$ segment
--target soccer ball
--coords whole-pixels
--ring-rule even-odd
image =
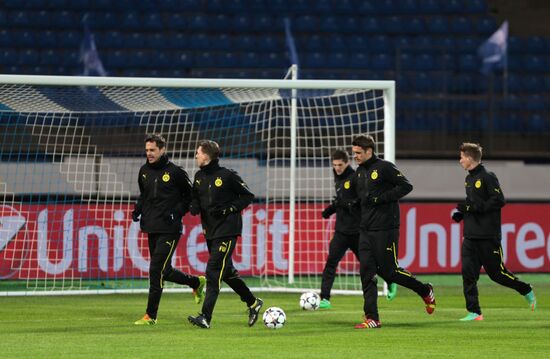
[[[308,310],[313,311],[318,309],[320,304],[320,297],[317,293],[311,292],[306,292],[301,295],[300,300],[300,307],[304,310]]]
[[[263,317],[263,322],[265,326],[270,329],[279,329],[283,327],[286,321],[286,315],[282,309],[278,307],[270,307],[264,312]]]

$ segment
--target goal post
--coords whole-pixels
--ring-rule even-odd
[[[373,135],[377,143],[377,152],[386,159],[395,161],[395,85],[392,81],[196,79],[131,78],[0,75],[0,126],[2,134],[0,166],[0,295],[100,293],[146,291],[148,264],[146,237],[131,219],[132,206],[138,194],[137,173],[144,161],[143,140],[147,133],[160,132],[167,138],[169,157],[193,176],[197,169],[194,160],[195,146],[200,139],[211,139],[221,144],[221,166],[236,169],[256,195],[255,202],[243,212],[243,234],[234,256],[235,267],[258,290],[318,290],[334,221],[321,219],[320,213],[334,195],[330,153],[339,148],[349,150],[354,136],[365,132]],[[202,274],[206,265],[207,254],[199,219],[188,214],[184,219],[184,231],[173,260],[174,266],[188,273]],[[333,293],[357,293],[360,289],[357,261],[348,254],[340,264]],[[168,284],[168,290],[179,288]]]

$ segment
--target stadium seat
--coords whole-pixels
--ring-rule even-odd
[[[415,15],[419,13],[418,5],[417,0],[400,0],[400,11],[404,14],[411,14]],[[422,0],[421,0],[419,1],[424,1]]]
[[[441,5],[440,1],[436,0],[422,0],[417,3],[418,7],[419,13],[424,14],[432,14],[441,13]]]
[[[339,18],[338,18],[331,16],[327,16],[319,19],[319,30],[323,32],[332,33],[338,32],[340,29]]]
[[[0,52],[0,65],[5,65],[3,66],[17,64],[18,59],[18,55],[17,51],[13,49],[8,48],[1,51]]]
[[[160,13],[154,12],[144,15],[142,22],[142,28],[148,30],[162,30],[164,26],[163,27],[163,22]]]
[[[464,13],[464,1],[458,0],[447,0],[440,3],[443,7],[443,12],[450,15],[460,14]]]
[[[485,0],[468,0],[470,1],[465,1],[463,4],[465,11],[471,14],[485,14],[487,11],[487,1]]]
[[[400,70],[407,71],[414,70],[415,68],[415,60],[414,62],[415,55],[405,52],[401,52],[399,56],[396,58],[397,64],[396,62],[396,67]]]
[[[373,34],[380,33],[381,27],[377,18],[373,17],[364,17],[360,22],[360,28],[357,33]]]
[[[489,35],[495,32],[497,28],[496,20],[492,17],[482,17],[476,21],[476,32],[482,35]]]
[[[35,35],[33,31],[17,31],[12,33],[13,35],[12,42],[12,46],[22,48],[27,48],[32,47],[36,44],[36,40]]]
[[[36,42],[40,44],[40,47],[44,49],[48,49],[59,48],[60,46],[59,42],[57,39],[57,32],[48,30],[43,30],[45,31],[40,31],[36,33]]]
[[[210,41],[210,48],[214,51],[226,50],[230,50],[234,49],[233,42],[234,44],[235,39],[232,37],[224,33],[219,33],[209,37]]]
[[[35,65],[39,63],[39,57],[40,59],[39,52],[36,50],[29,49],[25,49],[19,51],[17,59],[17,64],[22,65]]]
[[[187,20],[186,16],[180,13],[170,13],[163,15],[165,16],[165,20],[164,24],[165,28],[172,30],[179,30],[179,31],[187,29]],[[213,26],[217,25],[215,21],[212,25]]]
[[[513,36],[509,36],[508,39],[508,45],[507,49],[508,49],[510,53],[524,52],[525,51],[527,47],[519,37]]]
[[[441,35],[449,33],[450,30],[449,23],[446,17],[440,16],[435,16],[428,21],[427,22],[427,28],[429,32],[437,35]]]
[[[538,94],[536,94],[528,97],[526,103],[526,109],[529,111],[534,111],[532,112],[538,111],[542,112],[546,109],[545,102],[544,98]]]
[[[323,39],[324,38],[319,35],[314,34],[312,35],[308,35],[301,37],[298,38],[296,42],[297,42],[297,48],[302,49],[306,51],[311,52],[323,51],[324,49],[324,44]]]
[[[547,65],[545,62],[543,57],[539,55],[524,55],[523,58],[523,69],[530,72],[545,72],[547,69]]]
[[[456,48],[461,52],[465,54],[476,54],[477,52],[478,47],[481,45],[484,40],[474,37],[469,36],[465,37],[461,37],[456,40]]]
[[[367,53],[361,52],[352,52],[350,58],[349,65],[351,68],[358,69],[368,69],[370,65],[369,57]]]
[[[340,18],[339,23],[339,32],[349,34],[355,34],[358,30],[360,27],[361,23],[359,19],[353,16],[348,16],[346,17]]]
[[[304,16],[299,16],[293,19],[291,17],[291,27],[293,32],[316,32],[319,27],[319,20],[316,16],[308,15],[302,15]]]
[[[11,11],[7,17],[9,21],[9,26],[15,28],[26,28],[30,27],[31,24],[27,11]]]
[[[458,17],[454,19],[453,19],[451,23],[451,27],[452,31],[454,34],[463,35],[469,34],[473,32],[474,30],[471,22],[469,18],[463,17]]]
[[[286,48],[286,46],[282,40],[282,39],[276,36],[272,36],[268,35],[267,36],[263,36],[259,42],[258,40],[258,46],[257,46],[260,51],[273,52],[281,51],[282,50]]]
[[[413,61],[414,65],[414,70],[419,71],[429,71],[435,68],[435,60],[433,56],[429,54],[421,54],[415,56]]]
[[[526,48],[526,50],[530,53],[535,53],[539,54],[541,53],[545,53],[546,50],[545,41],[542,37],[536,36],[532,36],[527,39]]]
[[[51,49],[44,49],[40,51],[40,64],[43,65],[55,65],[59,63],[59,59],[62,55]]]
[[[423,19],[418,17],[414,17],[409,21],[405,21],[405,23],[406,33],[413,34],[424,34],[426,31],[426,26]]]
[[[209,51],[200,51],[195,53],[195,60],[197,64],[201,67],[206,68],[214,68],[218,66],[217,59],[216,55]]]
[[[251,35],[245,35],[241,36],[233,42],[233,46],[238,50],[248,51],[252,50],[256,50],[257,46],[257,40],[255,36]]]
[[[232,30],[238,32],[247,32],[251,30],[252,26],[252,18],[250,15],[246,14],[238,14],[233,17],[233,18],[231,22],[232,26]]]
[[[349,66],[349,60],[348,55],[342,52],[330,52],[327,57],[326,66],[330,68],[348,68]]]
[[[404,32],[405,28],[404,24],[404,20],[401,17],[397,16],[389,16],[382,21],[383,27],[384,25],[384,30],[383,32],[390,35],[396,35]]]
[[[476,56],[468,54],[464,55],[460,55],[458,62],[458,68],[460,71],[464,71],[468,72],[469,71],[474,72],[479,70],[481,66],[481,62],[479,58]]]
[[[244,53],[241,60],[241,66],[244,68],[256,68],[260,67],[259,64],[259,57],[258,53],[250,51]]]
[[[194,53],[184,52],[176,52],[172,57],[174,62],[172,66],[176,69],[182,70],[182,69],[191,67],[195,65],[194,57]]]
[[[344,36],[336,34],[332,34],[332,35],[325,37],[326,41],[324,48],[329,50],[329,52],[334,51],[345,51],[347,48],[347,42]]]
[[[324,65],[326,61],[326,56],[324,53],[320,52],[314,52],[312,53],[306,53],[304,57],[303,56],[303,61],[304,67],[308,68],[309,69],[314,69],[323,68]]]
[[[207,15],[202,14],[198,13],[198,14],[189,15],[186,17],[187,21],[187,29],[194,32],[198,32],[205,31],[209,30],[210,26],[207,16]]]
[[[413,90],[419,92],[432,92],[433,88],[433,84],[430,77],[427,73],[423,72],[415,72],[413,73],[411,82]]]
[[[394,49],[392,41],[388,36],[383,35],[379,35],[374,37],[369,41],[369,52],[374,53],[372,54],[388,53],[392,53]]]
[[[259,32],[266,32],[273,31],[274,23],[275,22],[281,22],[282,24],[282,20],[279,18],[266,15],[259,15],[253,17],[252,28],[254,31]],[[283,25],[279,24],[279,28]],[[277,20],[279,21],[274,21]]]
[[[327,1],[322,4],[317,3],[315,7],[319,7],[320,5],[324,5],[323,8],[326,9],[324,13],[327,13],[328,11],[333,12],[340,15],[351,15],[355,14],[356,4],[353,0],[338,0],[340,1],[333,2],[332,5]]]
[[[188,49],[199,50],[210,50],[211,48],[210,40],[210,36],[205,33],[195,33],[188,37]],[[247,41],[246,37],[242,37],[240,41],[245,42]]]
[[[370,66],[369,68],[376,71],[385,70],[390,70],[395,68],[395,60],[393,56],[381,53],[379,53],[371,57]]]
[[[420,35],[415,37],[414,38],[412,42],[413,46],[412,47],[413,51],[418,52],[426,53],[431,51],[434,50],[434,46],[433,37],[429,36],[424,36]],[[435,50],[438,51],[442,51],[439,49]]]

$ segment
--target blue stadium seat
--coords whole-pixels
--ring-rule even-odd
[[[415,15],[419,13],[419,6],[416,0],[401,0],[399,1],[400,7],[400,11],[404,14],[411,14]],[[419,0],[422,1],[424,0]]]
[[[232,52],[222,52],[224,53],[219,53],[218,56],[217,62],[219,67],[229,68],[233,68],[240,67],[242,62],[241,56],[240,53]]]
[[[324,50],[324,44],[323,39],[320,35],[312,34],[314,35],[309,35],[295,39],[296,45],[298,49],[302,49],[309,52],[315,52]]]
[[[294,14],[302,14],[309,13],[311,10],[311,5],[309,1],[307,0],[293,0],[288,3],[287,12],[289,8]]]
[[[226,50],[230,50],[234,49],[233,45],[234,41],[233,37],[230,36],[224,33],[218,33],[220,34],[213,35],[209,37],[210,41],[210,47],[213,51]]]
[[[509,36],[508,39],[508,51],[512,53],[518,52],[522,52],[526,51],[526,44],[523,43],[522,39],[519,38],[515,36]]]
[[[405,29],[404,22],[402,18],[398,16],[391,16],[386,18],[385,18],[383,22],[382,23],[384,27],[384,32],[391,35],[394,35],[402,33]]]
[[[187,22],[187,29],[193,31],[197,32],[198,31],[206,31],[210,29],[209,16],[199,13],[195,14],[186,16]]]
[[[370,69],[372,69],[378,71],[382,70],[382,71],[394,69],[395,67],[395,62],[394,57],[386,54],[380,53],[373,56],[372,57],[370,63]]]
[[[416,36],[413,41],[413,44],[412,49],[416,52],[424,52],[424,53],[433,51],[434,50],[434,46],[433,37],[429,36]],[[435,51],[439,52],[442,50],[438,49],[435,49]]]
[[[178,32],[177,32],[168,36],[168,37],[165,41],[167,47],[172,49],[179,50],[185,49],[186,50],[191,50],[190,41],[189,37],[184,33]]]
[[[445,55],[440,55],[436,56],[436,62],[435,60],[436,65],[434,69],[448,71],[455,71],[456,69],[456,57],[452,55],[448,54],[443,54]]]
[[[359,69],[368,69],[370,65],[369,57],[367,53],[361,52],[352,52],[350,57],[349,64],[350,68]]]
[[[0,10],[0,28],[3,29],[7,27],[8,21],[7,19],[6,12],[1,9]]]
[[[471,34],[473,31],[473,27],[471,22],[469,18],[463,17],[458,17],[454,19],[453,18],[451,25],[452,32],[456,34],[462,35]]]
[[[338,0],[340,1],[333,2],[331,7],[329,7],[330,5],[327,0],[324,5],[325,11],[326,14],[328,12],[325,10],[333,11],[337,14],[344,15],[351,15],[355,14],[356,5],[358,5],[352,0]],[[318,7],[323,4],[316,3],[314,7]]]
[[[369,16],[374,15],[378,13],[378,9],[375,1],[371,1],[365,0],[366,1],[361,1],[357,4],[356,9],[356,13],[362,15],[367,15]]]
[[[49,30],[43,30],[45,31],[40,31],[36,33],[36,42],[41,45],[39,46],[44,49],[48,49],[59,48],[60,46],[59,42],[57,38],[57,32]]]
[[[394,43],[395,49],[401,52],[405,51],[409,52],[413,52],[415,50],[414,47],[414,37],[408,36],[402,35],[404,36],[398,36],[394,39]]]
[[[539,133],[546,132],[550,129],[550,124],[549,117],[546,115],[542,113],[532,113],[529,118],[529,121],[527,127],[527,131],[531,132],[535,132]]]
[[[442,10],[440,1],[436,0],[422,0],[417,3],[419,13],[424,14],[434,14],[441,13]]]
[[[43,65],[54,65],[58,64],[61,54],[51,49],[44,49],[40,51],[40,64]]]
[[[299,16],[291,20],[291,27],[293,32],[316,32],[319,27],[319,19],[315,16],[307,15]]]
[[[326,66],[330,68],[348,68],[349,64],[349,59],[346,53],[340,52],[330,52],[327,57]]]
[[[463,53],[469,54],[473,54],[477,53],[477,50],[483,41],[483,40],[480,39],[475,37],[468,36],[466,37],[457,38],[456,43],[457,50]]]
[[[154,12],[150,12],[152,13],[145,14],[143,19],[142,22],[142,28],[148,30],[161,30],[164,28],[163,23],[162,17],[161,17],[160,13]]]
[[[216,60],[216,57],[212,52],[208,51],[200,51],[195,53],[195,60],[197,65],[203,68],[213,68],[218,66],[218,64]]]
[[[257,40],[255,36],[249,35],[242,35],[244,36],[239,36],[239,38],[235,41],[234,41],[233,45],[235,49],[240,50],[246,51],[255,50],[257,47]]]
[[[250,51],[249,52],[245,52],[242,57],[241,64],[242,68],[255,68],[260,67],[259,64],[259,57],[258,53]]]
[[[523,58],[523,69],[530,72],[545,72],[547,69],[547,65],[545,62],[543,57],[538,55],[524,55]]]
[[[364,17],[360,22],[360,29],[358,29],[358,33],[360,33],[371,34],[380,33],[381,29],[381,25],[376,17]]]
[[[414,60],[415,56],[409,53],[405,52],[401,52],[399,56],[397,58],[398,63],[396,64],[398,69],[406,71],[414,70],[415,68],[415,62]]]
[[[125,66],[127,60],[126,57],[127,57],[123,50],[115,50],[113,51],[108,51],[104,57],[103,59],[103,63],[105,67],[110,69],[113,68],[120,68]]]
[[[17,64],[18,59],[18,55],[17,51],[13,49],[8,48],[1,51],[0,52],[0,65],[5,65],[3,66],[9,65],[13,65]]]
[[[167,29],[174,30],[183,30],[187,29],[187,17],[184,15],[180,13],[169,13],[165,15],[165,22],[164,24]],[[215,21],[212,25],[213,26],[217,25]]]
[[[325,49],[327,49],[330,51],[345,51],[347,48],[347,42],[345,36],[344,36],[337,34],[333,34],[326,37]]]
[[[304,55],[303,58],[304,67],[311,69],[323,68],[325,65],[326,60],[326,56],[325,53],[321,52],[314,52],[312,53],[305,53],[305,57]]]
[[[264,67],[279,68],[284,69],[282,68],[287,68],[290,63],[285,53],[277,52],[269,52],[260,54],[260,62]]]
[[[281,50],[286,48],[286,46],[282,40],[282,39],[276,36],[266,35],[267,36],[262,36],[262,38],[258,42],[257,46],[260,51],[274,52],[281,51]]]
[[[483,14],[487,13],[487,1],[485,0],[471,0],[463,2],[463,5],[466,12],[472,14]]]
[[[346,16],[348,17],[340,18],[339,23],[339,29],[338,31],[343,33],[350,34],[355,34],[359,30],[361,25],[361,21],[357,18],[353,16]]]
[[[489,35],[495,32],[497,28],[496,20],[492,17],[481,17],[476,23],[476,30],[479,34],[484,35]]]
[[[447,14],[453,15],[456,14],[460,14],[464,13],[464,1],[458,0],[447,0],[440,3],[443,7],[443,12]]]
[[[470,71],[472,72],[479,71],[481,64],[480,59],[476,56],[468,54],[465,54],[460,56],[458,62],[458,69],[461,71],[466,71],[466,72]]]
[[[405,21],[405,24],[406,32],[410,34],[424,34],[426,31],[426,27],[425,23],[423,19],[418,17],[414,17],[409,21]]]
[[[433,84],[431,78],[427,73],[423,72],[414,72],[412,76],[411,83],[414,90],[418,92],[432,92],[433,90]]]
[[[194,54],[190,52],[176,52],[173,56],[173,62],[174,60],[173,66],[174,68],[179,69],[188,68],[194,66],[195,64]]]
[[[542,37],[536,36],[532,36],[527,39],[527,44],[526,48],[529,53],[545,53],[546,51],[546,41]]]
[[[540,95],[539,94],[535,94],[528,97],[526,103],[526,109],[529,111],[534,111],[532,112],[539,111],[544,111],[546,108],[545,102],[544,98]]]
[[[108,29],[110,30],[118,27],[118,25],[120,22],[120,14],[108,11],[104,12],[93,13],[90,20],[91,26],[98,29]]]
[[[152,58],[149,52],[147,51],[139,50],[128,54],[128,62],[129,66],[137,67],[142,68],[146,68],[155,67],[156,65],[156,55],[155,58],[155,62],[152,62]]]
[[[23,48],[34,47],[36,43],[36,40],[34,32],[30,31],[17,31],[12,33],[13,35],[12,42],[13,40],[12,46],[20,48],[23,47]]]
[[[232,24],[232,30],[238,32],[248,32],[251,30],[252,26],[252,18],[250,15],[246,14],[239,14],[234,16],[231,22]]]
[[[174,67],[173,58],[172,54],[170,52],[166,51],[153,51],[155,52],[151,55],[152,59],[151,64],[153,67],[157,67],[161,70],[165,70]]]
[[[59,29],[64,30],[81,28],[81,23],[82,17],[81,13],[74,12],[70,11],[62,11],[59,13],[52,13],[51,15],[52,25]]]
[[[446,17],[440,16],[435,16],[428,21],[427,22],[427,28],[429,32],[435,34],[439,35],[446,34],[450,32],[450,28],[449,23]]]
[[[14,11],[10,12],[7,18],[10,22],[10,26],[16,28],[26,28],[30,27],[31,24],[27,11]]]
[[[414,59],[414,70],[419,71],[429,71],[434,69],[435,65],[435,60],[433,56],[429,54],[419,54],[421,55],[416,55]]]
[[[275,20],[276,18],[277,22],[282,23],[282,20],[279,18],[267,15],[258,15],[253,17],[252,29],[255,31],[260,32],[266,32],[273,31],[273,29]],[[283,25],[279,24],[278,23],[279,27]]]
[[[210,36],[205,33],[195,33],[188,37],[188,43],[189,49],[200,50],[200,49],[207,50],[211,49],[210,40]],[[247,37],[243,37],[240,41],[246,42],[247,41]]]
[[[39,63],[39,57],[40,59],[39,53],[37,50],[27,49],[23,49],[25,50],[20,50],[18,54],[17,63],[19,65],[35,65]]]
[[[60,32],[59,32],[57,37],[62,46],[66,48],[77,48],[79,47],[82,40],[82,35],[80,32],[74,31],[62,31]]]
[[[339,18],[331,16],[327,16],[325,17],[320,18],[319,23],[319,30],[323,32],[332,33],[340,31]]]
[[[369,41],[369,52],[376,54],[385,53],[389,53],[393,52],[394,48],[392,41],[392,39],[387,36],[383,35],[379,35],[374,37]]]

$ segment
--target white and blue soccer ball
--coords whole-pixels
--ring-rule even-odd
[[[320,297],[317,293],[313,292],[306,292],[301,295],[300,300],[300,307],[304,310],[314,311],[318,309],[320,304]]]
[[[281,308],[277,307],[270,307],[264,312],[263,317],[263,322],[265,326],[270,329],[279,329],[283,327],[286,321],[286,314]]]

